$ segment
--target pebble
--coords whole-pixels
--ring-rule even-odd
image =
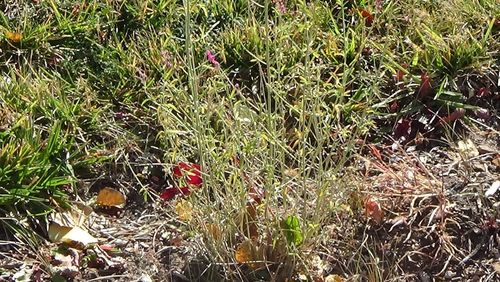
[[[480,144],[482,145],[478,145],[477,148],[480,154],[496,153],[497,151],[497,149],[485,144]]]
[[[126,240],[121,239],[117,239],[113,241],[113,244],[117,247],[125,247],[128,243],[128,241]]]
[[[456,275],[456,273],[450,270],[449,270],[447,271],[446,272],[444,278],[447,279],[451,279],[455,277]]]
[[[139,282],[151,282],[153,281],[149,275],[145,273],[143,274],[142,274],[140,278],[136,281]]]

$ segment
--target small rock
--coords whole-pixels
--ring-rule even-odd
[[[491,114],[490,113],[487,109],[481,108],[474,112],[477,117],[486,121],[487,121],[491,118]]]
[[[430,282],[431,280],[430,275],[428,273],[424,272],[421,272],[420,271],[419,276],[421,280],[419,281],[426,282]]]
[[[150,276],[148,274],[144,273],[145,274],[142,274],[140,278],[136,281],[139,282],[152,282],[152,280]]]
[[[499,275],[500,273],[500,262],[497,262],[493,263],[493,268]]]
[[[113,241],[113,244],[117,247],[122,247],[120,248],[127,246],[128,242],[127,240],[117,239]]]
[[[500,157],[498,157],[492,160],[492,164],[496,166],[498,168],[500,168]]]
[[[477,148],[480,154],[494,153],[498,151],[494,148],[485,144],[480,144],[482,145],[478,145]]]
[[[500,186],[500,180],[496,180],[498,181],[493,182],[490,187],[485,193],[486,198],[487,197],[492,196],[499,190]]]
[[[456,273],[450,270],[448,271],[446,271],[444,278],[447,279],[451,279],[455,277],[456,275]]]
[[[68,255],[64,255],[60,253],[56,253],[51,261],[52,265],[57,266],[71,266],[72,264],[72,257]]]
[[[14,280],[12,281],[30,281],[30,278],[32,274],[32,269],[25,264],[24,263],[21,267],[21,269],[13,275],[12,279]]]
[[[474,171],[477,171],[482,172],[486,171],[486,164],[474,163],[473,165]]]
[[[79,273],[79,269],[75,266],[53,266],[50,268],[52,273],[55,275],[59,275],[67,279],[74,279]]]
[[[161,235],[162,240],[163,239],[167,239],[171,237],[172,236],[171,232],[167,232],[169,231],[165,232],[164,231]]]

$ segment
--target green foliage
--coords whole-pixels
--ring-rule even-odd
[[[285,234],[288,243],[296,246],[300,245],[303,241],[303,235],[301,229],[299,218],[296,216],[291,215],[286,218],[282,220],[281,225]]]
[[[27,214],[33,216],[37,216],[48,213],[54,205],[66,206],[67,195],[60,189],[65,185],[70,185],[74,181],[67,154],[67,137],[63,136],[60,123],[56,123],[50,130],[49,135],[44,139],[40,133],[35,131],[29,120],[20,120],[15,126],[1,136],[0,159],[0,206],[4,217],[13,214]]]

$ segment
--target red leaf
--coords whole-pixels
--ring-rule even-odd
[[[389,109],[391,113],[397,112],[399,109],[399,105],[397,101],[395,101],[392,103],[391,104]]]
[[[421,83],[420,87],[418,91],[418,98],[421,99],[426,97],[432,94],[432,91],[431,80],[427,73],[422,73],[421,78]]]
[[[401,67],[405,69],[403,70],[401,69],[397,69],[395,74],[394,75],[394,79],[396,83],[402,82],[406,73],[404,70],[407,70],[409,66],[405,63],[403,63],[402,62]]]
[[[201,169],[200,165],[196,164],[192,164],[183,162],[179,162],[173,169],[173,176],[177,178],[182,178],[180,177],[186,176],[188,184],[198,186],[202,184]]]
[[[439,123],[440,125],[447,123],[452,122],[464,116],[466,111],[466,110],[462,108],[458,108],[460,109],[457,109],[453,112],[447,116],[441,119]]]
[[[160,198],[164,200],[170,200],[174,198],[178,193],[178,190],[173,188],[172,188],[164,190],[160,195]]]
[[[180,189],[180,193],[183,195],[189,195],[191,193],[188,187],[181,187]]]
[[[403,80],[405,73],[405,72],[399,69],[396,72],[396,74],[394,76],[395,81],[397,82],[401,82]]]
[[[177,178],[179,178],[183,176],[183,171],[187,170],[191,167],[190,164],[183,162],[181,162],[174,166],[173,171],[173,176]]]
[[[496,231],[498,228],[499,227],[496,219],[494,218],[496,217],[490,216],[484,223],[484,229],[486,229],[488,231]]]
[[[365,25],[369,27],[371,27],[373,23],[374,17],[368,10],[364,9],[361,9],[359,10],[361,15],[365,20]]]
[[[195,172],[188,172],[191,174],[188,174],[187,179],[187,183],[191,185],[200,186],[202,183],[202,179],[200,174],[198,170],[195,174]]]
[[[371,198],[367,198],[364,203],[365,207],[365,216],[369,219],[373,220],[376,224],[380,224],[382,222],[384,214],[380,204],[376,201]]]
[[[403,119],[399,120],[397,125],[395,126],[394,131],[394,136],[397,140],[398,139],[404,136],[405,137],[409,136],[409,135],[411,131],[411,122],[413,122],[409,119]]]
[[[487,87],[482,87],[480,88],[479,88],[476,94],[477,97],[482,98],[486,98],[490,96],[491,94],[491,92],[489,88]]]
[[[104,244],[99,246],[103,251],[109,252],[111,252],[116,249],[111,245]]]
[[[190,191],[188,187],[182,187],[180,188],[168,188],[163,191],[160,195],[160,198],[164,200],[169,200],[173,199],[176,195],[180,194],[185,195],[189,195],[190,193]]]

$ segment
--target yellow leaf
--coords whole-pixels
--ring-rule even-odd
[[[15,32],[6,31],[5,34],[5,38],[10,41],[16,43],[21,41],[23,37],[23,35],[21,33]]]
[[[463,140],[458,141],[458,151],[463,154],[466,158],[470,158],[475,157],[479,155],[479,152],[473,141],[471,139],[467,139],[463,141]]]
[[[106,187],[102,189],[101,189],[97,197],[96,202],[97,206],[108,207],[123,208],[125,205],[126,200],[124,194],[112,188]]]
[[[336,274],[332,274],[334,275],[327,275],[329,276],[325,277],[325,280],[323,281],[328,282],[341,282],[345,281],[342,277]]]
[[[70,227],[77,226],[84,226],[86,221],[88,217],[92,212],[92,208],[82,203],[78,202],[71,202],[72,206],[68,209],[65,209],[59,212],[53,212],[48,216],[51,222],[54,222],[62,226]]]
[[[175,206],[175,211],[176,209],[177,214],[181,220],[185,221],[189,221],[192,219],[193,211],[193,207],[191,203],[186,200],[182,199],[183,200],[178,201]]]
[[[49,238],[52,242],[59,243],[63,243],[67,244],[76,248],[84,249],[93,244],[98,243],[97,239],[92,236],[86,231],[78,227],[72,227],[62,226],[58,224],[53,222],[49,226],[48,232]]]

